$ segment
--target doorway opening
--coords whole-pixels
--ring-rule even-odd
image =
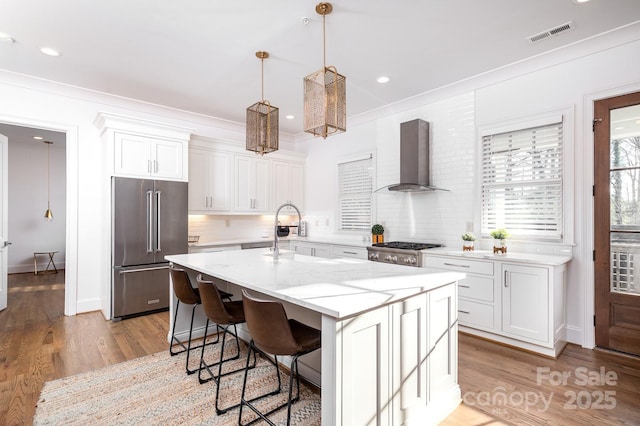
[[[63,172],[64,178],[61,184],[63,197],[61,201],[64,205],[58,216],[53,206],[54,221],[58,220],[59,226],[63,229],[64,247],[64,284],[64,314],[68,316],[77,314],[77,253],[78,217],[77,213],[78,195],[77,155],[78,139],[76,127],[52,123],[39,120],[5,116],[0,116],[0,133],[26,129],[35,132],[46,132],[51,137],[62,138],[58,141],[64,146],[63,154],[65,166]],[[27,169],[46,169],[46,164],[37,163],[33,158]],[[44,210],[36,216],[43,216],[47,206],[44,198]],[[16,238],[13,236],[16,231],[12,229],[9,233],[10,238]],[[29,266],[33,267],[33,259]],[[32,260],[34,249],[31,253]],[[44,216],[41,221],[45,222]],[[46,181],[40,184],[45,185]],[[57,261],[63,258],[56,258]],[[3,273],[7,273],[6,269]]]

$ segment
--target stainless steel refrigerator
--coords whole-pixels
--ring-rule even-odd
[[[187,253],[188,227],[188,184],[183,182],[112,177],[112,320],[118,320],[131,316],[169,308],[169,281],[168,262],[163,259],[167,255]]]

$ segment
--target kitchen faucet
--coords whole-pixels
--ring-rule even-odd
[[[301,215],[299,209],[294,205],[290,203],[286,203],[279,206],[277,210],[275,215],[274,228],[274,249],[273,247],[274,255],[274,260],[277,260],[279,255],[278,234],[278,217],[280,210],[284,207],[288,206],[292,207],[296,210],[298,217],[298,226],[300,226],[301,219]]]

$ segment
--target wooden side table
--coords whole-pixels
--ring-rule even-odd
[[[42,251],[34,252],[33,257],[34,255],[34,274],[36,275],[38,274],[37,263],[37,255],[49,255],[49,261],[44,271],[41,271],[41,273],[58,273],[54,260],[54,255],[59,252],[57,251]],[[49,266],[53,266],[53,270],[49,270]]]

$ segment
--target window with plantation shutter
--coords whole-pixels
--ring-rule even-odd
[[[373,171],[373,162],[370,154],[367,158],[348,161],[338,163],[338,177],[339,229],[347,231],[358,231],[365,230],[369,231],[371,227],[372,207]]]
[[[482,178],[481,189],[482,210],[481,229],[483,235],[488,235],[492,230],[505,227],[512,236],[530,239],[551,240],[561,240],[563,231],[563,185],[562,181],[563,169],[563,124],[561,117],[558,122],[496,134],[482,136],[481,174]]]

